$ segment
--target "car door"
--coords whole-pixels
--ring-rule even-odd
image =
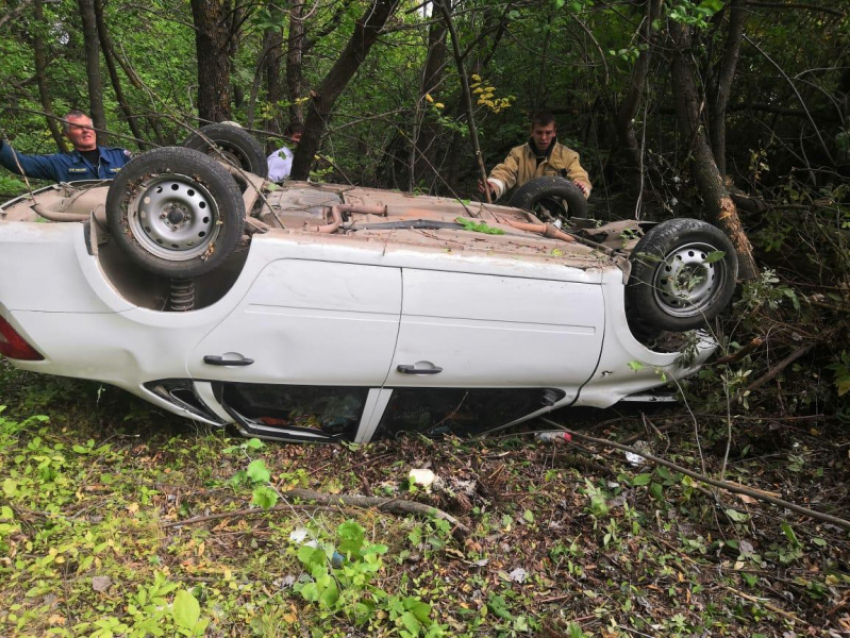
[[[215,398],[247,434],[297,440],[353,438],[364,414],[368,412],[387,374],[396,342],[401,305],[401,278],[399,269],[365,265],[289,259],[270,262],[232,313],[195,347],[188,361],[189,374],[199,383],[210,383]]]
[[[469,433],[484,430],[510,422],[549,405],[570,403],[596,368],[603,340],[604,308],[601,286],[595,284],[464,273],[403,269],[403,303],[398,341],[385,388],[393,390],[379,423],[375,425],[378,435],[391,435],[399,431],[412,430],[433,434],[445,432]]]

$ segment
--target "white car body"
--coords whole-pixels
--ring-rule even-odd
[[[479,205],[475,212],[457,201],[357,188],[321,187],[297,183],[269,195],[271,210],[258,216],[267,223],[278,219],[284,227],[253,235],[224,280],[207,302],[188,312],[167,312],[161,306],[161,281],[148,290],[145,278],[115,255],[106,232],[96,219],[105,186],[93,188],[75,208],[93,214],[90,224],[38,221],[28,197],[0,208],[0,316],[44,358],[38,361],[11,360],[20,369],[105,382],[118,386],[168,411],[215,425],[233,423],[246,435],[295,441],[347,439],[363,441],[417,429],[428,434],[482,432],[525,420],[568,405],[604,407],[696,372],[717,345],[705,336],[696,346],[696,356],[651,350],[634,337],[626,317],[624,292],[628,271],[627,254],[519,232],[496,236],[461,230],[382,229],[379,224],[401,220],[466,216],[495,225],[515,219],[540,222],[528,213],[506,207]],[[374,230],[323,235],[314,229],[326,222],[325,200],[386,206],[385,214],[352,216],[348,224],[377,224]],[[59,186],[34,198],[68,196]],[[300,406],[297,422],[285,404],[289,399]],[[609,245],[627,243],[612,234]]]

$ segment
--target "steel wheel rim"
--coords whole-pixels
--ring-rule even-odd
[[[238,148],[224,145],[219,141],[216,147],[210,147],[207,151],[207,155],[218,161],[222,161],[236,168],[247,170],[248,163],[245,155]]]
[[[145,250],[153,255],[173,261],[185,261],[204,255],[214,243],[218,235],[220,215],[217,203],[207,189],[188,176],[177,174],[169,174],[156,177],[146,182],[139,193],[129,204],[128,219],[130,230],[134,237]]]
[[[667,254],[656,270],[653,283],[653,291],[656,303],[667,314],[679,318],[691,317],[705,313],[715,301],[725,284],[728,274],[724,259],[709,263],[704,262],[709,255],[717,251],[717,247],[701,242],[695,242],[679,247]]]

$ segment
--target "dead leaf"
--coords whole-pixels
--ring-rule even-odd
[[[111,578],[107,576],[96,576],[92,578],[92,587],[94,591],[103,592],[107,590],[111,583]]]

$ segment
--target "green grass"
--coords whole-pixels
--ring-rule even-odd
[[[772,636],[841,627],[848,585],[846,533],[784,517],[782,512],[721,495],[721,507],[684,477],[650,468],[632,469],[620,456],[586,457],[592,465],[576,461],[576,449],[539,444],[522,434],[484,442],[404,440],[361,446],[295,446],[253,443],[167,415],[118,391],[93,384],[20,373],[0,365],[0,481],[0,636],[401,636]],[[463,539],[447,523],[356,508],[319,507],[280,498],[292,486],[333,493],[381,495],[424,502],[452,513],[471,529]],[[431,467],[445,482],[432,492],[407,486],[410,468]],[[249,513],[174,526],[176,522],[251,508],[259,487],[275,496]],[[685,461],[693,452],[686,440],[673,440],[671,451]],[[753,482],[758,464],[741,463],[736,478]],[[761,463],[762,482],[777,480]],[[794,479],[808,481],[804,466]]]

